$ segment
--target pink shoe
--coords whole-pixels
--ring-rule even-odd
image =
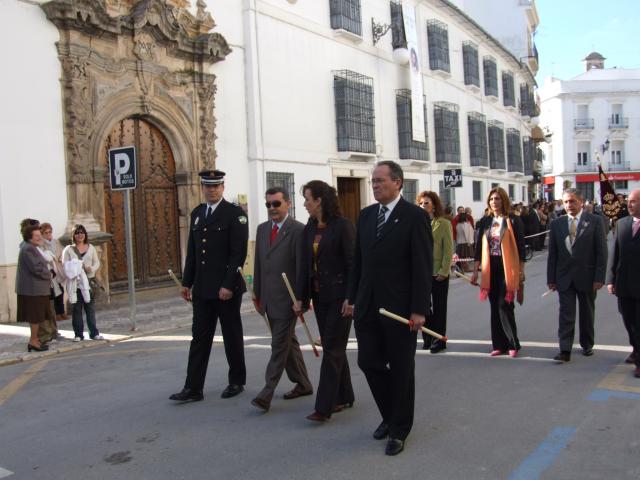
[[[501,351],[503,350],[495,349],[497,350],[493,350],[489,355],[493,357],[503,355],[507,352]]]
[[[509,356],[512,358],[516,358],[518,354],[518,351],[516,350],[509,350]]]

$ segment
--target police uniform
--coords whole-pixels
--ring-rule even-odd
[[[187,374],[184,390],[179,394],[172,395],[172,400],[197,400],[201,397],[218,317],[220,321],[229,370],[228,379],[229,385],[223,394],[223,399],[241,392],[246,380],[246,371],[244,355],[243,332],[240,313],[241,299],[246,287],[238,268],[244,265],[247,252],[248,234],[248,223],[246,214],[240,207],[221,198],[212,213],[207,216],[208,204],[204,203],[195,208],[191,214],[187,253],[182,282],[183,286],[191,289],[193,311],[192,340],[190,346]],[[224,182],[224,171],[200,171],[201,184],[218,184]],[[218,298],[220,288],[225,288],[233,292],[232,298],[225,301]]]

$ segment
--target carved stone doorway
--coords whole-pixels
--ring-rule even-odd
[[[176,168],[173,153],[167,140],[160,130],[141,117],[132,117],[120,121],[113,128],[104,143],[101,153],[105,166],[108,170],[108,150],[112,148],[132,145],[136,147],[137,160],[138,186],[132,193],[132,227],[133,233],[135,277],[137,287],[153,286],[170,280],[166,271],[170,269],[179,274],[181,269],[178,216],[178,201],[176,181]],[[125,250],[124,207],[124,192],[110,191],[108,174],[104,189],[105,220],[106,231],[113,235],[107,246],[110,289],[116,291],[127,287],[127,268]]]

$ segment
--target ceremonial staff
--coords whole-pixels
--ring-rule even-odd
[[[396,320],[407,325],[412,326],[413,322],[405,318],[388,311],[384,308],[380,308],[379,311],[380,314],[392,319]],[[437,333],[425,327],[421,327],[421,331],[426,334],[430,335],[444,342],[448,341],[447,337]]]
[[[315,345],[310,331],[305,321],[304,317],[301,312],[298,316],[305,330],[308,337],[309,343],[312,347],[314,353],[316,357],[319,357],[319,354]],[[295,305],[297,304],[297,300],[287,276],[285,272],[283,272],[282,275],[284,281],[293,303]]]
[[[258,300],[253,289],[246,280],[242,267],[238,267],[238,271],[241,275],[245,284],[251,295],[253,303],[257,306]],[[264,314],[260,314],[265,322],[270,334],[272,333],[266,310],[265,310]]]
[[[170,276],[178,288],[181,290],[183,287],[181,283],[171,269],[169,269],[168,272]],[[189,302],[190,301],[185,299],[185,301]]]

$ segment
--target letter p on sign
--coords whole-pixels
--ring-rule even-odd
[[[115,153],[115,166],[114,173],[116,186],[120,187],[122,184],[121,180],[121,176],[129,171],[130,167],[130,160],[128,155],[124,153]]]
[[[108,153],[109,159],[110,182],[112,190],[123,190],[136,188],[137,183],[136,172],[136,154],[134,146],[129,146],[110,149]]]

